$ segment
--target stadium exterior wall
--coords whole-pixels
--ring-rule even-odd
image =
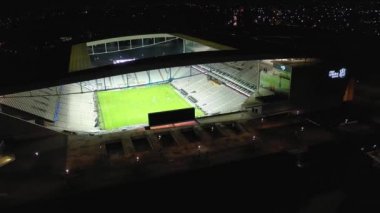
[[[335,106],[339,105],[343,102],[343,98],[350,78],[350,69],[341,64],[325,63],[313,64],[309,66],[295,67],[292,72],[292,76],[290,96],[290,101],[295,104],[303,107],[312,109],[314,108],[318,108],[318,106]],[[339,72],[341,68],[346,68],[346,72],[344,77],[340,77],[340,76],[332,78],[329,74],[330,70],[331,71]]]

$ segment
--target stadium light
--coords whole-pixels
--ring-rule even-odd
[[[113,60],[113,64],[117,64],[129,62],[136,60],[135,58],[130,58],[132,59],[121,59]]]

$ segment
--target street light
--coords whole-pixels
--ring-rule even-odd
[[[303,166],[302,162],[298,157],[297,162],[297,166],[298,168],[302,168]]]
[[[255,145],[256,137],[254,134],[252,137],[252,141],[251,144],[253,151],[255,149]]]
[[[37,158],[39,156],[39,152],[35,152],[34,154]]]
[[[69,174],[70,170],[69,172],[69,169],[66,169],[65,172],[67,174]]]

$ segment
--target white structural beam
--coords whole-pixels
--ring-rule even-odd
[[[176,37],[169,34],[148,34],[146,35],[141,35],[127,36],[112,38],[99,40],[95,41],[87,42],[86,45],[88,46],[92,46],[100,44],[115,42],[123,41],[127,40],[131,40],[148,38],[165,37]]]

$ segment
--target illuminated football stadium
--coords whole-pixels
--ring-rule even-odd
[[[262,58],[264,57],[225,57],[237,50],[231,47],[180,34],[150,34],[146,35],[127,36],[88,42],[72,46],[70,60],[68,67],[68,75],[76,76],[58,85],[52,85],[46,88],[36,88],[32,90],[3,95],[0,100],[2,112],[45,127],[61,132],[88,133],[103,133],[152,127],[152,123],[162,125],[185,122],[199,122],[210,117],[245,112],[260,116],[268,102],[268,97],[273,97],[277,100],[292,102],[301,102],[308,94],[296,88],[311,86],[307,81],[297,76],[293,85],[293,75],[307,71],[311,68],[321,70],[323,81],[330,82],[331,86],[341,85],[337,97],[344,97],[347,69],[340,65],[327,67],[318,59],[307,57]],[[156,114],[160,122],[152,121]],[[325,90],[320,90],[322,95],[327,94]],[[178,120],[173,118],[185,117]],[[335,98],[330,95],[324,97]]]

